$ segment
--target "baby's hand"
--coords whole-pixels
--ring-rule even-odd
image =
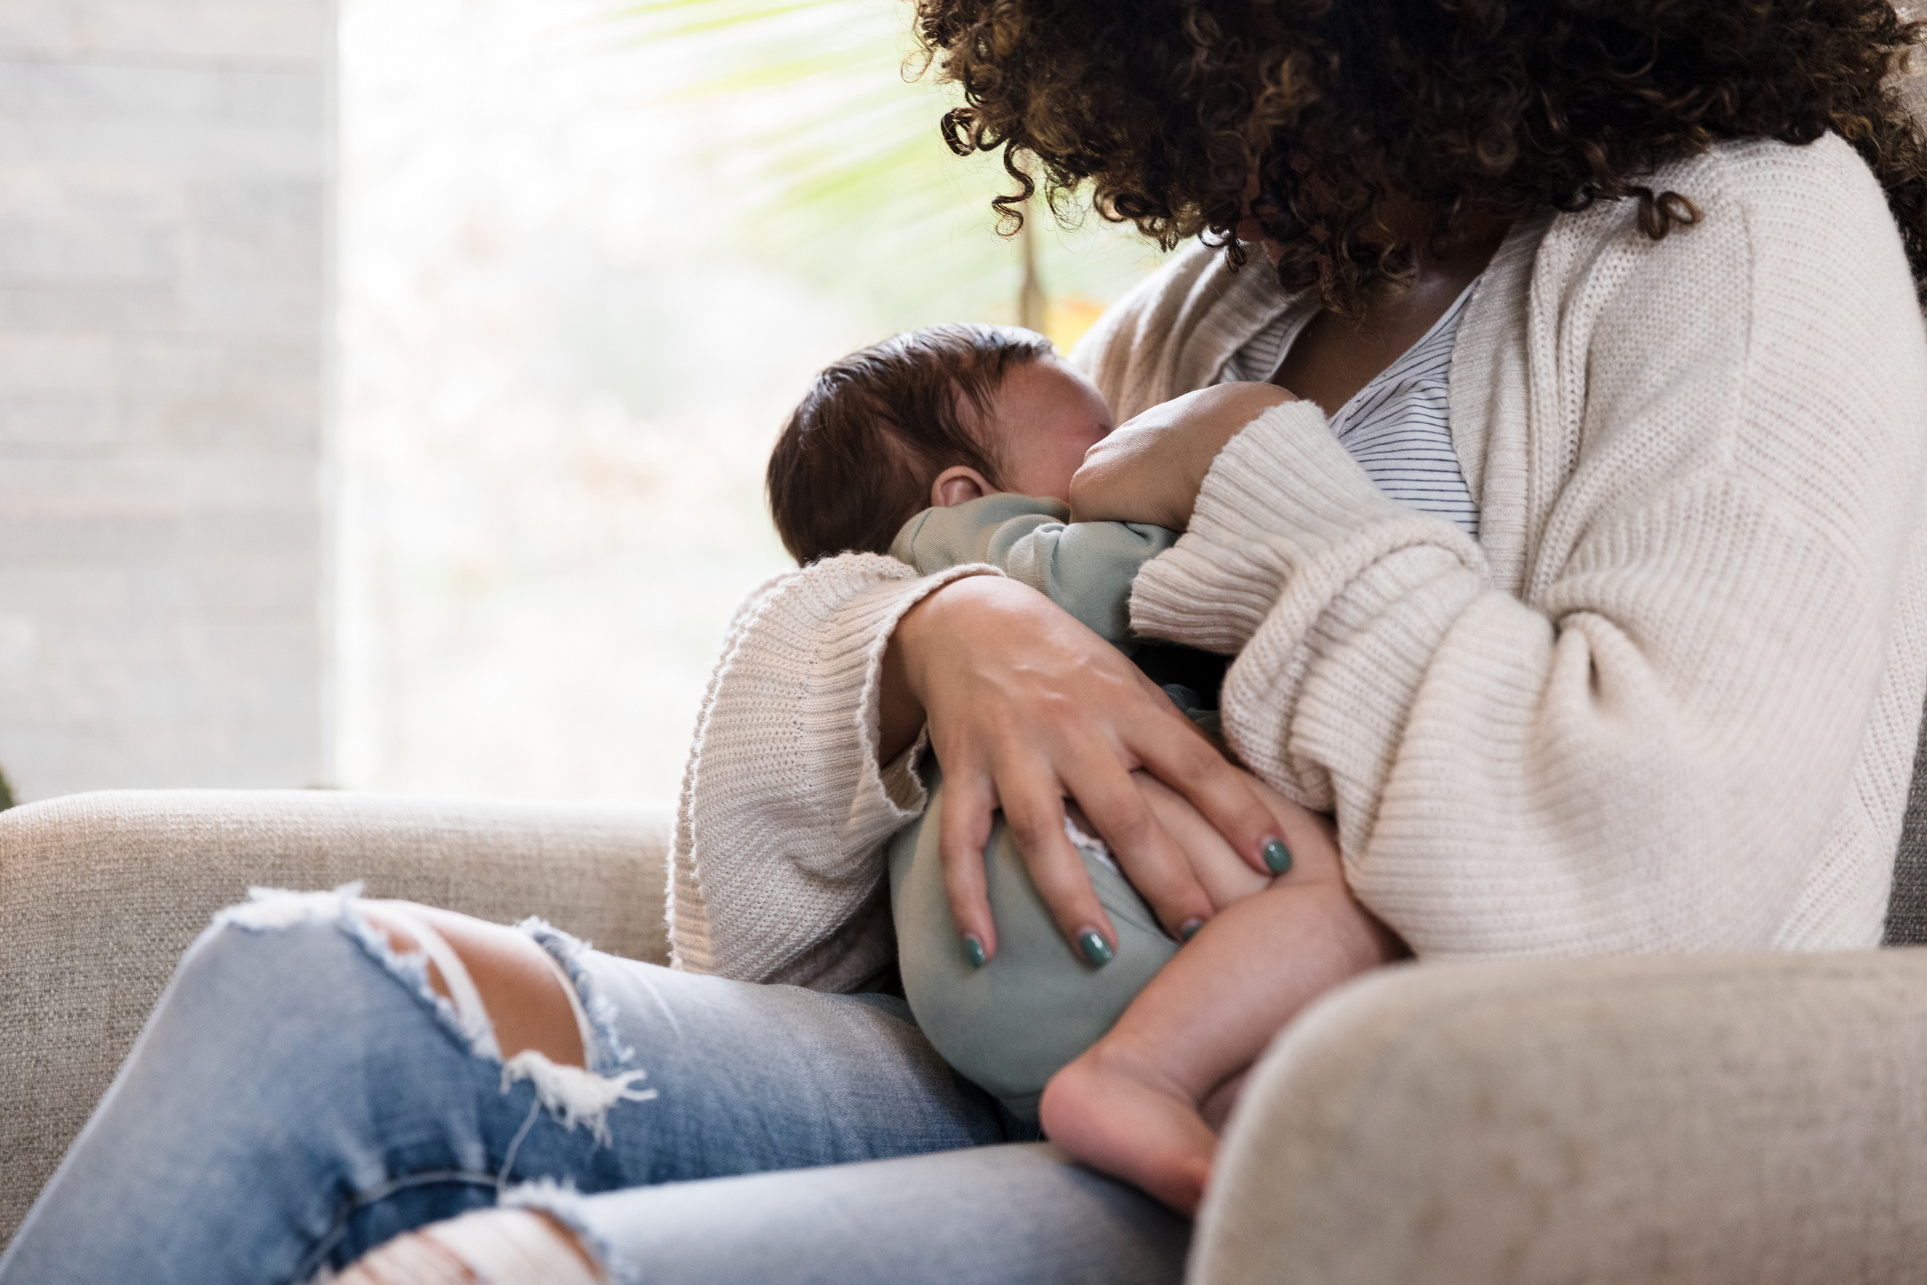
[[[1288,869],[1275,878],[1258,873],[1236,853],[1213,826],[1184,797],[1144,770],[1132,774],[1155,817],[1185,854],[1216,912],[1277,882],[1343,881],[1334,828],[1326,818],[1295,804],[1253,777],[1250,783],[1271,810],[1292,858]]]
[[[1199,390],[1160,404],[1131,419],[1091,447],[1070,483],[1069,497],[1073,521],[1129,521],[1185,530],[1199,490],[1213,461],[1227,442],[1259,415],[1280,404],[1297,400],[1292,393],[1269,383],[1232,383]]]

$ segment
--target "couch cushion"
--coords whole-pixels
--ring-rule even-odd
[[[120,1064],[181,954],[218,907],[244,898],[250,883],[316,889],[364,878],[370,895],[415,899],[504,922],[535,913],[612,951],[661,962],[665,957],[663,901],[670,809],[636,804],[573,804],[387,796],[328,791],[177,791],[99,791],[21,806],[0,815],[0,1058],[0,1248],[11,1234]]]

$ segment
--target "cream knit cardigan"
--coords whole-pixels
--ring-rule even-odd
[[[1422,956],[1873,947],[1878,942],[1927,677],[1927,340],[1898,236],[1875,179],[1847,145],[1831,135],[1805,148],[1749,141],[1666,167],[1651,183],[1692,197],[1704,221],[1651,242],[1624,201],[1515,225],[1468,303],[1449,372],[1452,438],[1481,515],[1481,540],[1382,498],[1306,402],[1273,409],[1242,430],[1212,466],[1187,535],[1139,574],[1130,609],[1139,632],[1238,655],[1222,695],[1227,739],[1252,770],[1308,806],[1335,812],[1350,884]],[[838,989],[860,984],[892,950],[880,844],[923,803],[909,760],[876,762],[879,659],[899,615],[962,569],[922,579],[889,558],[848,554],[766,583],[733,621],[698,724],[675,836],[669,919],[676,963],[692,970]],[[1236,275],[1200,248],[1183,255],[1110,312],[1076,352],[1122,417],[1211,381],[1226,358],[1285,304],[1261,263]]]

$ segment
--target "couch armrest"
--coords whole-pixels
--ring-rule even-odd
[[[321,889],[363,878],[371,895],[419,900],[506,923],[535,913],[611,952],[662,962],[667,956],[663,913],[670,808],[628,804],[566,804],[420,798],[320,791],[180,791],[104,791],[62,797],[0,813],[0,1242],[10,1235],[121,1062],[182,952],[221,906],[244,899],[249,885]]]
[[[1195,1240],[1189,1281],[1204,1285],[1277,1280],[1442,1285],[1596,1281],[1694,1285],[1917,1280],[1927,1246],[1927,950],[1824,954],[1413,965],[1388,970],[1333,993],[1286,1031],[1260,1062],[1229,1125]]]

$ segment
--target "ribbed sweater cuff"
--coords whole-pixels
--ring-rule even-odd
[[[1241,651],[1280,597],[1292,573],[1361,532],[1388,521],[1410,522],[1415,514],[1383,496],[1332,435],[1321,411],[1313,402],[1295,401],[1270,409],[1252,421],[1219,453],[1200,491],[1189,530],[1173,548],[1144,567],[1134,582],[1130,608],[1134,632],[1230,654]]]
[[[915,770],[928,742],[927,727],[910,747],[886,765],[880,761],[882,669],[889,643],[901,618],[933,592],[957,580],[975,575],[1005,575],[1002,570],[988,563],[970,563],[918,578],[878,601],[876,614],[861,627],[869,635],[858,708],[859,733],[863,758],[857,808],[890,817],[892,830],[919,816],[927,802],[927,792]]]
[[[882,659],[900,617],[930,592],[962,576],[998,572],[979,563],[920,578],[900,563],[871,554],[835,558],[784,579],[743,613],[721,659],[698,726],[677,829],[670,921],[676,961],[690,971],[717,972],[747,980],[830,986],[877,967],[887,949],[887,926],[862,941],[833,940],[860,910],[883,874],[876,846],[921,809],[925,793],[914,772],[915,749],[886,765],[877,761]]]

